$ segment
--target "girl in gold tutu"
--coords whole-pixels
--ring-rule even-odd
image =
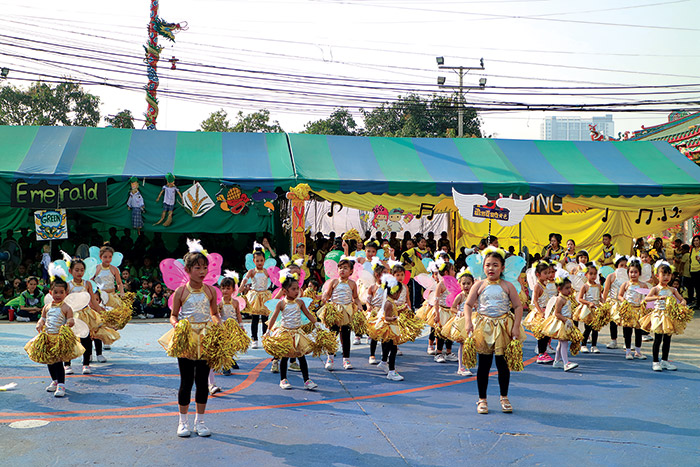
[[[298,298],[300,291],[298,273],[293,273],[287,269],[280,271],[280,281],[283,290],[284,298],[278,302],[270,318],[270,327],[266,336],[273,339],[290,336],[292,344],[288,354],[280,359],[280,388],[285,389],[291,389],[292,387],[287,378],[287,371],[289,358],[297,358],[304,381],[304,387],[308,390],[315,389],[318,385],[309,379],[308,366],[305,355],[312,352],[312,342],[309,336],[302,330],[301,313],[305,315],[311,323],[317,324],[316,316],[309,312],[304,302]],[[278,314],[282,317],[279,327],[276,322]]]
[[[379,363],[378,368],[384,370],[387,374],[386,378],[392,381],[401,381],[405,378],[395,371],[395,364],[398,348],[397,343],[401,341],[401,329],[398,325],[399,314],[395,304],[400,294],[401,285],[392,274],[384,274],[381,280],[382,302],[376,318],[372,324],[374,333],[382,341],[382,361]]]
[[[196,387],[195,396],[196,412],[193,431],[200,436],[210,436],[211,432],[205,425],[203,420],[209,393],[208,383],[210,368],[202,353],[202,338],[210,322],[221,324],[218,312],[216,290],[210,285],[202,283],[208,273],[209,261],[206,255],[201,251],[190,251],[184,258],[186,272],[189,276],[189,281],[175,290],[170,320],[173,329],[160,338],[159,342],[171,356],[177,357],[180,376],[180,385],[178,393],[179,421],[177,433],[178,437],[189,437],[191,433],[187,417],[193,383]],[[179,330],[188,328],[191,334],[188,340],[194,343],[194,348],[183,349],[181,352],[176,349]]]
[[[119,269],[111,264],[114,253],[114,249],[109,246],[102,246],[99,250],[99,257],[102,263],[97,266],[96,271],[92,279],[97,285],[100,291],[107,295],[102,299],[102,305],[106,307],[116,308],[122,305],[122,299],[124,295],[124,288]]]
[[[525,327],[534,330],[540,326],[545,317],[545,309],[548,302],[556,293],[548,286],[553,278],[555,269],[551,264],[543,260],[533,264],[535,276],[537,280],[533,288],[533,294],[529,312],[523,323]],[[537,339],[537,349],[538,355],[536,360],[538,364],[547,364],[553,362],[552,358],[547,352],[547,348],[551,339],[547,336],[541,336],[535,331],[535,336]]]
[[[436,353],[433,360],[438,363],[454,362],[458,360],[457,354],[452,353],[452,347],[453,341],[446,338],[442,333],[442,328],[453,316],[452,312],[448,303],[448,295],[451,293],[446,284],[448,275],[454,282],[454,267],[450,262],[439,258],[436,263],[441,280],[436,289],[432,314],[429,318],[428,323],[434,328],[437,340]],[[443,345],[445,348],[445,353],[443,353]]]
[[[626,358],[628,360],[638,359],[645,360],[647,357],[641,353],[642,338],[643,334],[639,322],[640,318],[646,314],[646,304],[644,300],[645,294],[638,290],[647,288],[646,284],[639,282],[639,277],[642,270],[641,262],[636,259],[632,259],[629,263],[627,271],[630,279],[621,286],[618,295],[619,306],[618,308],[616,324],[623,327],[623,334],[625,342]],[[633,355],[631,347],[632,335],[633,331],[635,336],[635,351]]]
[[[91,298],[89,306],[77,312],[78,317],[87,324],[90,330],[90,335],[80,339],[81,343],[85,349],[83,356],[83,363],[82,374],[91,374],[90,360],[94,343],[96,358],[99,363],[103,363],[108,360],[102,355],[103,343],[110,345],[121,337],[117,331],[105,326],[97,310],[104,311],[97,294],[93,291],[92,284],[88,281],[83,280],[86,266],[82,259],[74,259],[66,258],[68,264],[70,273],[74,278],[67,283],[69,294],[73,293],[88,292]],[[66,374],[74,374],[69,361],[64,363]]]
[[[449,321],[445,326],[447,329],[446,334],[453,336],[458,336],[452,340],[460,342],[460,347],[458,351],[458,369],[457,374],[460,376],[472,376],[470,369],[464,366],[462,357],[463,353],[463,344],[464,340],[467,336],[465,331],[466,319],[464,316],[464,306],[470,291],[474,283],[474,278],[469,269],[463,267],[456,277],[460,285],[462,290],[455,299],[451,307],[451,310],[455,317]]]
[[[477,404],[477,413],[488,414],[487,392],[489,373],[495,356],[501,398],[500,403],[503,412],[509,413],[514,410],[508,398],[510,371],[505,356],[506,347],[513,340],[525,341],[524,330],[521,323],[522,315],[522,306],[517,291],[512,283],[502,279],[502,274],[505,269],[505,251],[494,247],[489,247],[484,250],[483,267],[486,279],[477,281],[471,289],[464,308],[466,318],[465,331],[467,335],[473,334],[478,355],[477,382],[479,397]],[[511,314],[511,307],[515,312]]]
[[[617,313],[618,301],[618,292],[623,283],[628,279],[627,270],[627,266],[628,260],[626,256],[618,255],[614,261],[615,272],[608,275],[605,281],[602,296],[602,301],[605,307],[609,308],[610,315],[615,317]],[[605,346],[609,349],[618,349],[617,341],[618,331],[617,324],[613,321],[609,322],[611,341]]]
[[[398,315],[405,313],[414,313],[412,307],[408,286],[404,283],[406,271],[404,265],[399,261],[389,260],[388,264],[391,269],[391,273],[396,279],[401,289],[398,298],[394,304]],[[399,347],[396,354],[401,357],[402,352]]]
[[[56,354],[56,350],[59,339],[63,339],[61,327],[65,325],[72,327],[75,323],[72,309],[63,301],[67,295],[67,283],[62,279],[56,276],[51,284],[50,293],[53,299],[52,303],[44,306],[41,313],[41,317],[37,323],[36,330],[40,334],[25,345],[25,349],[32,360],[47,364],[52,383],[45,390],[49,392],[54,392],[55,397],[65,397],[65,373],[63,361],[79,357],[85,350],[74,335],[71,340],[76,341],[71,345],[66,346],[66,351],[61,354]],[[44,332],[48,335],[48,339],[41,339]]]
[[[245,304],[244,299],[238,297],[234,297],[234,293],[244,295],[247,291],[247,285],[238,289],[239,278],[239,274],[234,271],[226,270],[222,279],[218,285],[222,293],[222,300],[218,305],[219,315],[222,323],[229,319],[234,319],[242,328],[243,324],[241,310],[241,301]],[[231,375],[231,369],[240,369],[234,358],[232,368],[222,370],[223,375],[227,376]],[[209,379],[213,379],[212,374]],[[211,394],[213,388],[210,387]]]
[[[372,263],[372,269],[376,283],[369,287],[367,294],[366,304],[367,306],[367,319],[368,323],[373,322],[376,318],[384,299],[381,279],[386,271],[386,267],[381,263],[377,261]],[[376,365],[380,362],[375,358],[378,341],[370,336],[370,355],[368,361],[369,365]]]
[[[669,370],[673,371],[678,368],[668,361],[672,333],[681,334],[676,329],[672,319],[668,316],[667,299],[674,297],[682,306],[686,306],[686,301],[675,288],[669,286],[673,273],[671,266],[664,261],[659,261],[656,267],[656,276],[659,284],[651,289],[645,299],[647,302],[655,301],[655,309],[650,313],[641,319],[642,325],[646,331],[654,334],[654,340],[652,349],[653,355],[653,362],[652,367],[653,371]],[[661,361],[659,361],[659,350],[661,350]]]
[[[246,296],[247,306],[245,312],[252,315],[251,322],[251,331],[252,343],[251,348],[255,349],[259,347],[258,336],[258,324],[262,322],[262,333],[266,334],[269,310],[265,307],[265,303],[272,298],[271,293],[268,289],[269,274],[265,267],[265,255],[263,246],[257,243],[254,243],[253,259],[255,268],[248,271],[244,279],[244,283],[252,282],[251,289]]]
[[[587,345],[588,338],[591,337],[591,347],[590,352],[598,354],[600,352],[597,347],[598,331],[592,329],[591,324],[596,314],[600,303],[601,289],[600,285],[597,281],[598,275],[598,270],[595,263],[590,262],[585,265],[587,269],[585,274],[587,279],[586,285],[585,283],[579,292],[578,297],[579,306],[574,313],[574,320],[579,321],[584,323],[584,327],[583,340],[581,346],[581,353],[589,353]]]
[[[573,292],[573,289],[567,273],[563,270],[558,270],[555,281],[559,294],[555,297],[553,297],[547,305],[546,311],[547,315],[541,326],[543,334],[559,341],[556,350],[553,364],[553,368],[563,368],[566,372],[570,371],[579,365],[568,360],[569,346],[569,334],[571,330],[575,328],[572,317],[571,303],[568,296]]]

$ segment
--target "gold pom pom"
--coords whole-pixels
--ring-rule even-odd
[[[74,351],[76,344],[80,342],[68,325],[62,325],[59,330],[58,336],[54,345],[53,355],[61,361],[68,361],[74,358]]]
[[[249,347],[250,347],[251,341],[250,337],[246,334],[245,330],[240,326],[236,320],[229,318],[223,323],[227,334],[227,338],[231,343],[231,349],[233,353],[246,353]]]
[[[462,351],[462,365],[467,368],[475,368],[477,365],[477,357],[475,341],[473,337],[469,337],[464,340]]]
[[[262,342],[264,350],[270,355],[278,359],[286,357],[293,349],[293,340],[291,334],[284,332],[279,335],[280,336],[273,337],[268,334],[262,337]]]
[[[336,325],[340,324],[342,320],[342,312],[334,303],[330,302],[324,305],[322,314],[323,318],[323,324],[329,328]]]
[[[312,351],[314,357],[318,357],[327,354],[333,355],[337,352],[338,344],[337,334],[333,332],[319,328],[315,329],[313,337]]]
[[[221,371],[229,369],[233,366],[233,357],[234,353],[231,335],[223,324],[212,323],[207,329],[201,340],[203,355],[210,367],[216,371]]]
[[[418,318],[414,313],[405,312],[399,315],[398,324],[401,329],[401,344],[410,341],[414,341],[422,334],[425,323]]]
[[[684,331],[687,325],[692,319],[694,315],[694,310],[690,309],[689,307],[680,305],[674,296],[670,296],[666,298],[666,306],[665,311],[668,317],[672,320],[674,329],[674,334],[682,334]]]
[[[581,343],[583,340],[583,335],[577,327],[573,326],[566,331],[567,338],[570,342],[570,351],[573,356],[578,354],[581,348]]]
[[[28,354],[31,360],[38,363],[47,364],[53,363],[56,360],[53,353],[54,349],[53,345],[51,345],[48,334],[43,330],[32,342]]]
[[[192,331],[190,323],[187,319],[184,319],[179,321],[175,328],[175,331],[170,346],[167,351],[167,354],[172,357],[181,358],[190,358],[196,355],[197,351],[196,344],[192,338]]]
[[[604,327],[610,323],[611,319],[611,311],[612,305],[609,301],[597,307],[593,312],[593,318],[590,325],[593,331],[600,331]]]
[[[119,331],[124,328],[132,318],[133,304],[135,298],[135,294],[131,292],[127,292],[121,300],[122,303],[117,307],[105,311],[101,313],[102,321],[108,326]]]
[[[353,314],[351,326],[353,331],[356,335],[366,335],[368,331],[367,326],[367,321],[366,317],[364,313],[360,311],[357,311]]]
[[[517,371],[515,372],[523,371],[524,367],[523,362],[523,345],[521,341],[514,339],[507,346],[505,352],[505,357],[510,371]]]

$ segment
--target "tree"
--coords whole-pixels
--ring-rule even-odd
[[[309,122],[305,125],[305,129],[301,133],[328,135],[340,135],[355,136],[361,133],[357,129],[357,124],[351,113],[346,109],[337,109],[326,119],[321,119],[313,122]]]
[[[112,127],[117,128],[121,128],[134,129],[134,118],[130,110],[126,109],[119,112],[116,115],[112,116],[105,117],[105,121]]]
[[[368,136],[404,137],[453,137],[457,133],[458,119],[458,107],[456,99],[434,95],[430,98],[422,98],[418,95],[410,94],[404,97],[399,96],[396,102],[382,104],[381,106],[369,111],[360,109],[364,118],[365,132]],[[480,122],[474,109],[464,108],[464,135],[476,137],[481,137]]]
[[[53,126],[62,125],[95,127],[100,121],[99,98],[83,90],[80,85],[70,82],[61,83],[53,87],[45,83],[38,82],[32,84],[26,91],[9,85],[0,88],[0,125],[32,125]]]
[[[284,132],[277,120],[270,122],[270,110],[264,109],[245,115],[239,110],[236,124],[232,126],[228,118],[227,112],[221,109],[211,113],[209,117],[200,123],[200,131],[233,132]]]

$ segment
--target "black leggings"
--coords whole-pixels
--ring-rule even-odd
[[[57,362],[52,364],[47,365],[52,381],[55,381],[60,384],[65,384],[65,372],[63,362]]]
[[[634,330],[635,340],[635,347],[639,348],[642,344],[642,333],[640,329],[629,327],[623,327],[623,333],[625,344],[625,349],[631,349],[631,343],[633,330]]]
[[[668,361],[669,351],[670,351],[671,335],[669,334],[660,334],[656,333],[654,336],[654,340],[652,349],[653,353],[653,362],[659,362],[659,351],[661,347],[662,356],[661,359],[664,361]]]
[[[543,354],[547,352],[547,350],[550,339],[549,337],[545,337],[537,340],[538,354]]]
[[[448,353],[452,353],[451,352],[453,342],[450,340],[444,339],[440,337],[437,337],[437,353],[441,353],[444,345]]]
[[[382,361],[386,363],[388,359],[389,370],[394,372],[395,368],[395,362],[398,349],[397,345],[394,344],[393,340],[390,341],[382,342],[381,346],[382,348]]]
[[[253,341],[258,341],[258,323],[262,321],[262,334],[265,334],[267,330],[267,323],[269,317],[265,316],[253,314],[251,320],[251,332]]]
[[[598,331],[593,330],[591,326],[584,324],[584,328],[582,345],[584,346],[587,344],[589,336],[591,336],[591,345],[595,347],[597,344],[598,335]]]
[[[609,325],[610,329],[610,334],[611,340],[616,340],[618,336],[618,327],[616,323],[612,322],[611,321]]]
[[[436,337],[435,329],[433,328],[431,328],[429,336],[429,343],[430,345],[434,344]]]
[[[371,338],[370,343],[370,356],[375,356],[378,343],[379,342]]]
[[[181,406],[189,406],[191,399],[192,384],[196,384],[195,397],[195,402],[199,404],[206,404],[209,395],[208,384],[208,379],[210,368],[205,360],[192,360],[184,358],[178,358],[178,365],[181,379],[178,394],[178,404]]]
[[[340,339],[342,350],[343,358],[350,358],[350,341],[351,329],[349,325],[340,326],[334,325],[336,326],[331,326],[330,331],[340,334]]]
[[[488,380],[494,356],[493,354],[478,354],[477,381],[478,391],[480,399],[486,399],[487,395]],[[506,397],[508,394],[510,375],[510,371],[506,362],[505,356],[501,355],[496,355],[495,357],[501,397]]]
[[[308,366],[305,356],[303,356],[298,358],[298,360],[303,378],[304,381],[307,381],[309,379]],[[280,374],[281,380],[287,379],[287,375],[288,363],[290,359],[285,357],[280,360]]]
[[[92,353],[93,345],[92,338],[88,336],[84,338],[79,338],[81,343],[85,349],[83,356],[83,365],[87,367],[90,363],[90,358]]]

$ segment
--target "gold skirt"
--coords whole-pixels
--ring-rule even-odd
[[[451,320],[454,315],[450,308],[441,306],[437,310],[434,306],[430,315],[429,313],[427,324],[434,328],[436,331],[440,332],[445,324]]]
[[[375,317],[368,322],[368,335],[373,339],[379,342],[384,342],[393,341],[397,346],[407,341],[406,339],[402,338],[401,328],[398,324],[398,321],[388,322],[383,319],[385,318],[379,319]]]
[[[291,337],[292,346],[290,351],[284,355],[279,355],[276,357],[285,358],[298,358],[310,354],[313,350],[313,343],[309,335],[300,328],[286,328],[278,326],[271,331],[268,338],[270,341],[276,339],[288,339],[287,336]]]
[[[270,310],[264,304],[271,299],[272,295],[269,290],[259,292],[251,289],[246,295],[246,299],[247,305],[244,312],[249,314],[265,316],[269,316]]]
[[[616,315],[617,319],[614,320],[618,326],[636,328],[640,328],[639,319],[647,314],[646,304],[644,302],[639,305],[634,305],[626,301],[621,302],[616,308]]]
[[[674,322],[663,310],[653,310],[652,312],[645,315],[639,321],[640,328],[645,331],[655,334],[667,334],[671,335],[676,334],[681,334],[685,331],[685,326],[678,326],[678,323]]]
[[[79,338],[73,336],[75,340],[68,350],[58,354],[55,349],[60,334],[50,334],[43,332],[40,333],[25,344],[24,349],[32,360],[37,363],[46,364],[53,364],[59,362],[66,362],[82,356],[85,352],[85,348],[81,344]],[[45,345],[46,350],[42,352],[38,352],[36,346],[38,346],[43,339],[46,339]]]
[[[512,340],[510,333],[514,324],[514,315],[509,312],[497,318],[490,317],[476,313],[473,315],[472,320],[474,328],[473,336],[477,353],[482,354],[487,354],[504,355],[508,345]],[[525,331],[521,323],[520,327],[518,340],[522,342],[526,340]]]
[[[326,327],[330,328],[332,326],[343,326],[350,325],[352,322],[354,314],[357,310],[356,304],[352,303],[344,305],[336,304],[332,302],[327,302],[318,312],[318,317]]]
[[[185,358],[193,360],[201,360],[205,359],[202,346],[202,339],[210,322],[205,322],[201,323],[191,323],[190,337],[195,347],[190,351],[186,351],[174,353],[171,350],[176,331],[175,326],[158,339],[159,344],[165,349],[169,356],[180,358]]]
[[[576,308],[572,316],[573,320],[581,322],[589,326],[594,319],[597,312],[597,309],[592,309],[587,305],[581,305],[577,308]]]
[[[446,339],[454,342],[461,343],[468,337],[466,333],[466,318],[464,315],[460,316],[455,315],[447,321],[442,327],[440,334]]]
[[[540,329],[543,335],[549,337],[553,339],[562,340],[567,340],[568,333],[565,322],[559,320],[553,312],[542,322]]]
[[[428,317],[430,316],[428,315],[432,313],[432,305],[428,305],[427,299],[422,306],[415,312],[416,316],[422,321],[424,322],[428,322]]]

